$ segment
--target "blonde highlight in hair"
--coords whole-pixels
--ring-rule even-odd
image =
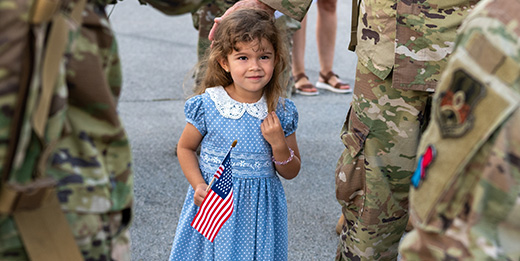
[[[243,10],[238,10],[225,17],[219,24],[215,33],[213,42],[206,59],[202,64],[205,69],[201,84],[196,87],[195,94],[203,94],[207,88],[218,86],[227,86],[233,83],[230,73],[227,72],[220,66],[219,61],[226,60],[228,55],[237,49],[237,44],[257,41],[261,50],[262,48],[261,43],[263,38],[271,43],[275,52],[274,57],[275,65],[272,78],[264,88],[264,93],[268,107],[269,112],[274,111],[278,102],[278,98],[285,94],[282,79],[283,72],[287,66],[287,62],[288,52],[282,37],[282,33],[276,25],[273,17],[265,11],[257,9],[247,9]]]

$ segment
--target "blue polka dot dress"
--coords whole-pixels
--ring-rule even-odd
[[[204,178],[208,184],[235,139],[239,142],[231,152],[231,160],[233,176],[234,211],[212,243],[198,232],[190,225],[199,208],[193,201],[194,190],[189,187],[176,231],[169,260],[216,260],[220,261],[231,260],[287,260],[288,235],[287,230],[287,208],[284,190],[271,160],[272,152],[270,146],[261,133],[260,124],[267,115],[267,105],[264,98],[252,104],[238,102],[232,99],[222,87],[207,88],[206,93],[190,98],[185,105],[186,122],[193,124],[203,136],[199,165]],[[280,99],[276,111],[286,136],[295,132],[298,121],[298,114],[294,103],[287,99]]]

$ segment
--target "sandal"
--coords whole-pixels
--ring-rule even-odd
[[[341,82],[338,75],[337,76],[334,72],[330,71],[325,75],[320,72],[320,74],[319,72],[320,77],[324,79],[324,83],[319,81],[316,83],[316,87],[321,89],[325,89],[332,92],[339,93],[349,93],[353,92],[349,84]],[[334,86],[329,83],[329,81],[332,76],[335,76],[338,80],[338,81]]]
[[[315,86],[309,83],[310,84],[304,84],[298,87],[296,87],[296,83],[303,78],[309,79],[307,75],[305,73],[301,73],[297,75],[296,75],[294,79],[296,92],[298,94],[310,96],[318,95],[319,93]]]

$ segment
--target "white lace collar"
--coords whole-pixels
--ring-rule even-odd
[[[255,103],[242,103],[235,100],[230,97],[223,87],[219,86],[206,89],[206,91],[210,96],[219,112],[223,117],[233,119],[240,119],[245,111],[252,116],[262,120],[267,116],[268,110],[267,104],[263,95],[260,100]]]

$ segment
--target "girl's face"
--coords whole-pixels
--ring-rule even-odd
[[[260,45],[258,40],[247,42],[238,43],[237,46],[238,51],[235,50],[227,56],[227,59],[220,61],[220,64],[224,70],[229,71],[231,74],[237,94],[241,94],[249,96],[254,95],[259,95],[257,99],[260,99],[263,93],[263,89],[271,79],[275,65],[275,52],[273,46],[269,41],[262,39]]]

